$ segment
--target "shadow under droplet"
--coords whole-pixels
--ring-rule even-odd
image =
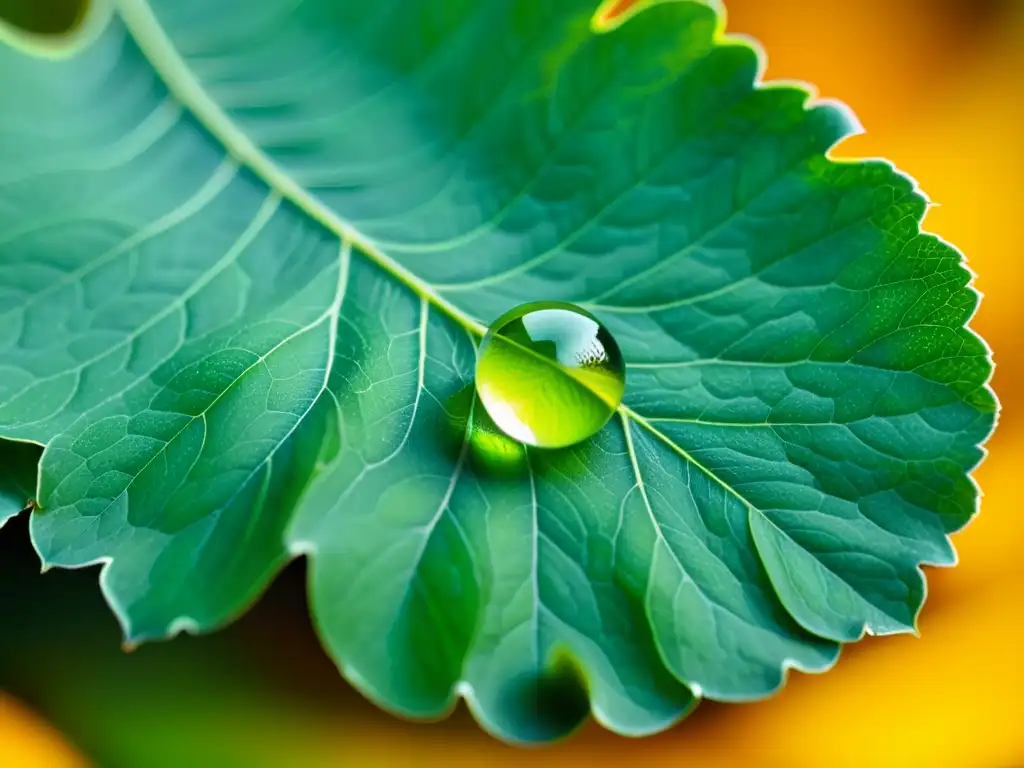
[[[526,447],[521,443],[507,436],[493,421],[477,397],[475,387],[471,384],[459,390],[446,401],[445,408],[448,414],[444,438],[445,450],[457,461],[464,447],[468,451],[467,458],[472,469],[484,478],[513,479],[525,475],[528,469]]]
[[[573,478],[586,476],[603,454],[596,447],[600,434],[572,446],[557,448],[529,448],[535,457],[542,455],[545,461],[529,463],[527,446],[504,433],[491,418],[477,395],[474,383],[461,388],[443,402],[447,416],[443,425],[442,445],[445,452],[453,462],[458,461],[465,443],[468,453],[466,459],[470,469],[480,478],[506,481],[525,477],[531,471],[542,477],[553,472],[560,476]],[[601,431],[609,429],[608,424]]]

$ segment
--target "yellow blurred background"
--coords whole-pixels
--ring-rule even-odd
[[[592,724],[561,744],[528,753],[496,742],[479,731],[462,710],[448,723],[430,726],[395,720],[353,694],[330,704],[266,691],[233,695],[204,706],[198,698],[192,714],[206,724],[219,754],[235,755],[239,765],[534,765],[647,765],[785,767],[816,766],[950,766],[956,768],[1024,768],[1024,525],[1017,511],[1018,482],[1024,466],[1024,437],[1017,402],[1024,397],[1024,345],[1016,339],[1024,314],[1024,257],[1020,254],[1024,174],[1024,84],[1024,0],[731,0],[728,30],[758,38],[770,56],[766,79],[799,79],[814,83],[822,97],[841,99],[852,107],[868,132],[845,141],[834,154],[845,157],[883,156],[916,178],[934,203],[925,226],[958,246],[968,257],[985,298],[973,325],[991,344],[998,364],[995,385],[1003,404],[1001,426],[976,477],[985,494],[980,517],[955,539],[961,562],[955,570],[929,572],[930,596],[921,620],[921,636],[872,639],[846,649],[836,669],[822,676],[793,675],[784,691],[772,700],[750,705],[703,704],[694,715],[669,732],[637,742],[613,735]],[[89,764],[37,712],[0,692],[0,766],[41,768]],[[198,734],[188,712],[172,714],[169,707],[159,712],[133,711],[127,727],[178,728],[182,740]],[[345,686],[339,677],[324,685]]]

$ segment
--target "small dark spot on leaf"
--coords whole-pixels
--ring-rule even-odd
[[[504,709],[511,722],[504,724],[507,729],[520,735],[528,741],[544,742],[566,736],[580,726],[590,712],[589,698],[584,678],[576,663],[564,656],[559,656],[548,670],[540,675],[526,675],[513,679],[505,689]]]
[[[44,35],[64,35],[75,29],[84,17],[88,6],[88,0],[0,0],[0,18],[12,25],[27,32]]]

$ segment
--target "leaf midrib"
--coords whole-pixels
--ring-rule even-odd
[[[432,303],[469,331],[481,337],[487,329],[483,324],[441,296],[427,283],[379,249],[373,241],[302,187],[264,153],[232,120],[207,92],[201,83],[195,78],[145,0],[116,0],[116,7],[130,34],[169,90],[214,138],[241,164],[247,167],[270,187],[341,239],[352,244],[374,263],[423,298]]]
[[[430,285],[384,252],[368,237],[300,185],[272,160],[239,128],[192,73],[161,25],[146,0],[115,0],[115,5],[129,33],[170,92],[223,147],[241,164],[247,167],[266,184],[342,240],[355,246],[366,258],[428,302],[433,304],[473,335],[481,338],[488,330],[482,323],[443,297]],[[735,489],[698,461],[642,416],[622,403],[616,410],[643,427],[686,461],[692,464],[750,509],[754,506]]]

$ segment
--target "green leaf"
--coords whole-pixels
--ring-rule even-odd
[[[40,451],[39,446],[32,444],[0,440],[0,527],[27,507],[35,495],[34,488]]]
[[[764,697],[781,686],[787,667],[823,671],[860,634],[911,631],[925,594],[921,563],[952,564],[948,537],[974,514],[978,493],[968,476],[995,421],[988,349],[966,326],[978,301],[957,251],[919,228],[926,200],[885,162],[834,163],[824,153],[856,126],[848,113],[793,86],[757,87],[757,51],[721,37],[716,11],[700,3],[660,3],[607,34],[593,27],[591,1],[407,0],[379,3],[329,0],[122,0],[113,13],[100,3],[66,50],[0,49],[0,168],[0,435],[45,443],[32,536],[47,565],[104,564],[101,583],[131,642],[220,626],[244,609],[290,556],[308,556],[313,620],[343,674],[380,705],[411,717],[440,717],[463,695],[485,727],[509,739],[549,739],[570,730],[589,710],[620,733],[652,733],[685,715],[697,694],[728,701]],[[544,453],[501,442],[471,394],[476,345],[487,324],[513,305],[535,300],[571,300],[597,315],[618,340],[628,366],[625,405],[597,437],[571,449]]]

